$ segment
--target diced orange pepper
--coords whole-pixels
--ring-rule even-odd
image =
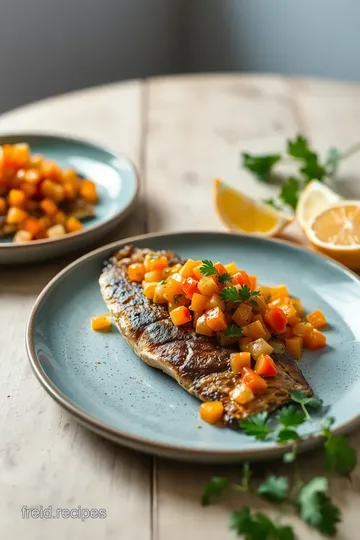
[[[249,352],[241,352],[237,353],[232,353],[230,356],[230,366],[232,371],[236,373],[241,373],[243,368],[246,367],[251,367],[251,356]]]
[[[257,286],[257,277],[254,275],[250,275],[250,274],[248,275],[250,283],[250,287],[251,291],[255,291]]]
[[[194,267],[193,270],[193,274],[194,276],[198,281],[202,279],[204,276],[200,270],[201,266],[202,268],[202,263],[201,263],[197,265],[199,266]]]
[[[188,259],[179,271],[180,275],[185,279],[189,278],[193,278],[193,269],[198,266],[199,266],[200,262],[201,261],[195,261],[191,259]]]
[[[249,305],[241,303],[236,309],[232,316],[233,321],[241,327],[249,323],[251,318],[252,312],[252,307]]]
[[[163,272],[160,270],[153,270],[155,271],[150,271],[146,272],[144,276],[144,280],[147,282],[160,282],[163,278]]]
[[[43,216],[38,220],[41,227],[41,228],[45,230],[45,231],[51,226],[52,222],[49,216]]]
[[[252,391],[255,395],[256,394],[265,392],[268,386],[266,382],[261,376],[257,374],[250,368],[245,367],[242,371],[242,382],[248,386]]]
[[[308,322],[301,322],[297,324],[292,328],[292,333],[296,336],[304,338],[304,337],[312,332],[313,328],[312,324]]]
[[[206,322],[209,327],[216,332],[220,332],[225,330],[227,327],[227,323],[224,314],[220,309],[219,307],[215,307],[215,308],[208,310],[205,314],[206,318]]]
[[[285,341],[286,348],[289,353],[292,357],[296,359],[300,359],[302,354],[303,344],[303,339],[300,337],[293,337],[289,338],[286,338]]]
[[[222,275],[227,273],[227,271],[225,267],[222,263],[218,262],[214,264],[214,266],[216,269],[218,273],[218,275]]]
[[[288,317],[288,322],[289,326],[293,327],[294,326],[301,322],[301,318],[297,315],[292,315],[294,316]]]
[[[165,291],[164,297],[170,302],[175,303],[175,298],[180,295],[183,295],[183,283],[177,279],[178,274],[174,274],[168,278],[166,282]],[[182,280],[181,275],[180,278]]]
[[[283,296],[289,296],[288,289],[286,286],[287,285],[280,285],[276,286],[273,286],[269,287],[270,296],[274,297]]]
[[[234,401],[239,404],[244,405],[250,402],[254,399],[254,394],[250,387],[244,383],[242,382],[236,386],[229,394],[230,398]]]
[[[42,196],[48,199],[50,199],[57,203],[62,202],[65,196],[65,194],[63,186],[52,181],[46,178],[42,183],[40,188]]]
[[[316,350],[325,346],[326,344],[326,336],[323,334],[318,330],[314,328],[310,333],[303,336],[303,342],[305,347],[310,350]]]
[[[316,310],[309,314],[308,314],[306,318],[308,322],[312,324],[314,328],[319,329],[323,328],[326,326],[327,322],[325,315],[323,314],[321,310]]]
[[[210,424],[215,424],[220,421],[223,415],[224,409],[222,402],[218,401],[213,401],[211,402],[205,402],[201,404],[200,409],[200,416],[202,420]]]
[[[82,229],[83,229],[83,225],[79,220],[74,217],[70,217],[67,221],[65,226],[68,233],[71,233],[76,232]]]
[[[93,182],[89,180],[85,179],[86,180],[81,181],[79,191],[80,197],[90,204],[93,204],[97,202],[98,198],[96,190],[96,184]]]
[[[128,268],[128,276],[131,281],[140,282],[142,282],[144,278],[145,273],[145,269],[144,264],[140,263],[133,263],[135,264],[130,264]]]
[[[240,271],[238,272],[232,276],[232,283],[244,286],[245,285],[250,288],[250,280],[248,274],[244,271]]]
[[[59,166],[53,161],[44,159],[41,164],[42,173],[45,178],[58,182],[62,180],[62,172]]]
[[[148,299],[153,300],[156,287],[158,284],[157,282],[149,283],[145,282],[144,284],[143,282],[143,293]]]
[[[265,323],[271,332],[277,334],[285,332],[286,328],[287,320],[286,316],[280,308],[275,307],[271,309],[265,313],[264,318]]]
[[[26,217],[22,224],[22,229],[31,233],[32,234],[35,238],[41,229],[41,225],[39,222],[39,220],[29,216],[30,217]]]
[[[15,234],[13,240],[13,242],[18,243],[22,243],[31,241],[33,238],[32,234],[30,232],[23,230],[18,230]]]
[[[236,274],[238,272],[238,268],[235,262],[231,262],[230,264],[224,265],[227,273],[229,273],[231,275]]]
[[[23,192],[24,192],[27,198],[31,198],[35,196],[37,192],[37,186],[34,184],[23,182],[21,184],[20,182],[19,189]]]
[[[62,181],[66,192],[66,190],[65,185],[71,185],[72,187],[71,193],[74,193],[74,197],[77,195],[80,187],[80,180],[76,172],[72,169],[67,169],[62,171],[61,176],[62,174]]]
[[[63,186],[64,192],[64,198],[72,200],[73,199],[77,196],[77,191],[71,182],[64,182]]]
[[[112,324],[111,317],[110,313],[106,313],[92,318],[91,321],[91,326],[92,330],[99,331],[108,331],[112,328]]]
[[[277,375],[277,369],[275,364],[273,360],[270,355],[266,354],[262,354],[264,355],[260,355],[256,361],[255,367],[254,369],[255,373],[264,377],[272,377]]]
[[[148,261],[149,271],[161,271],[168,267],[168,260],[166,256],[159,256],[153,255],[155,256],[150,256],[149,263]]]
[[[7,210],[7,204],[5,198],[1,197],[0,198],[0,215],[5,215]]]
[[[22,223],[28,215],[27,212],[22,209],[21,209],[13,207],[9,208],[6,219],[8,224],[17,225]]]
[[[61,211],[57,211],[53,218],[54,223],[57,224],[65,225],[67,219],[65,213]]]
[[[53,216],[58,212],[58,208],[54,201],[44,198],[46,199],[41,200],[40,203],[40,207],[43,212],[48,216],[52,217]]]
[[[203,315],[199,316],[196,322],[196,326],[195,329],[196,333],[207,336],[213,336],[214,334],[213,330],[207,325],[206,317],[204,313]]]
[[[270,296],[270,288],[266,286],[260,285],[258,285],[257,289],[260,293],[260,295],[264,300],[266,302],[269,300]]]
[[[207,303],[205,307],[206,310],[209,310],[215,308],[219,308],[223,313],[225,310],[225,304],[224,302],[219,295],[215,294],[216,295],[211,296]]]
[[[197,281],[190,277],[189,277],[187,278],[186,278],[182,286],[183,291],[187,298],[192,299],[193,296],[196,291],[197,293]]]
[[[212,276],[207,276],[202,278],[201,278],[199,282],[198,283],[198,289],[200,293],[206,296],[211,296],[218,293],[219,292],[219,288],[216,282]]]
[[[202,313],[209,299],[205,296],[199,293],[194,293],[193,297],[191,302],[190,309],[198,313]]]
[[[262,322],[259,320],[257,320],[245,326],[244,326],[242,330],[245,337],[249,337],[255,340],[259,338],[264,338],[265,340],[269,340],[271,336],[269,332],[265,326],[263,326]]]
[[[180,326],[190,322],[192,318],[191,314],[189,310],[186,306],[179,306],[171,311],[170,313],[170,317],[172,321],[175,326]]]
[[[18,189],[11,189],[8,196],[8,203],[10,207],[23,208],[25,207],[26,201],[26,194],[22,191]]]

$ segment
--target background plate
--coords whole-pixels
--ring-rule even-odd
[[[14,144],[21,142],[27,142],[30,146],[32,153],[41,154],[55,161],[63,168],[73,168],[81,175],[96,182],[99,195],[99,202],[95,207],[95,216],[84,221],[84,229],[76,234],[67,235],[63,238],[54,240],[49,239],[23,244],[15,244],[10,237],[6,239],[0,239],[0,263],[30,262],[60,255],[96,242],[124,218],[135,200],[138,190],[138,181],[137,174],[133,165],[125,156],[116,156],[110,152],[94,144],[84,141],[60,136],[46,135],[18,134],[20,135],[0,135],[0,145],[7,143]]]
[[[292,295],[302,298],[307,312],[318,308],[324,311],[330,324],[327,334],[328,346],[319,352],[305,352],[300,364],[305,376],[317,395],[324,400],[325,410],[314,415],[314,422],[304,424],[300,430],[305,434],[313,433],[325,413],[335,417],[335,427],[343,431],[349,430],[359,418],[360,406],[360,326],[358,320],[360,309],[360,282],[355,275],[328,259],[278,241],[220,233],[179,233],[166,235],[146,236],[116,243],[91,253],[75,262],[54,278],[38,298],[30,318],[27,333],[27,345],[32,365],[41,382],[50,394],[81,421],[97,432],[122,444],[141,450],[177,459],[221,462],[245,459],[261,459],[282,454],[287,447],[270,442],[259,442],[229,429],[207,425],[199,421],[199,401],[188,394],[172,379],[147,365],[137,357],[114,328],[111,334],[94,333],[90,328],[90,317],[106,311],[99,289],[98,280],[103,261],[119,247],[132,241],[139,247],[174,250],[185,258],[220,260],[224,262],[234,261],[248,272],[258,276],[260,283],[271,284],[287,283]],[[303,449],[317,443],[320,438],[312,437],[303,444]]]

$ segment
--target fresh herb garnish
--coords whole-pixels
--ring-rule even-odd
[[[228,326],[225,331],[224,334],[226,337],[232,337],[234,338],[239,337],[239,339],[242,335],[242,330],[239,326],[231,324],[231,325]]]
[[[223,300],[232,302],[236,303],[238,302],[243,303],[247,301],[257,297],[260,295],[259,291],[251,291],[247,285],[244,285],[240,287],[233,286],[227,287],[222,290],[220,296]]]
[[[275,166],[279,164],[284,160],[287,162],[292,161],[298,168],[297,173],[284,179],[279,195],[279,200],[269,199],[263,201],[279,210],[283,209],[283,204],[295,210],[300,193],[311,180],[315,179],[321,182],[325,182],[326,178],[333,178],[338,170],[340,162],[360,151],[360,143],[356,144],[344,152],[340,152],[337,148],[330,148],[323,162],[321,162],[319,155],[310,147],[309,142],[303,135],[298,135],[292,139],[287,140],[285,154],[252,155],[248,153],[242,153],[242,163],[243,167],[251,172],[262,182],[271,182]]]
[[[225,272],[227,273],[220,274],[215,266],[212,261],[208,260],[204,260],[202,261],[202,265],[200,268],[200,272],[205,276],[216,276],[218,279],[219,283],[223,284],[230,283],[232,279],[229,273]]]
[[[269,476],[258,486],[256,494],[274,504],[286,503],[296,509],[304,522],[327,536],[335,536],[341,517],[340,511],[330,499],[328,480],[324,477],[314,478],[306,484],[302,477],[298,460],[298,444],[303,438],[296,430],[306,419],[311,419],[308,408],[319,408],[323,402],[315,397],[307,397],[302,391],[295,391],[290,394],[292,399],[301,409],[292,404],[281,409],[277,415],[278,427],[271,428],[267,412],[263,412],[252,416],[239,423],[246,435],[254,437],[259,440],[264,440],[271,436],[281,443],[292,442],[292,449],[284,454],[283,459],[284,463],[293,464],[294,473],[292,483],[287,476]],[[295,534],[291,526],[280,525],[264,514],[251,512],[249,508],[245,507],[231,514],[229,528],[247,540],[295,540]],[[329,471],[336,472],[347,477],[357,464],[355,449],[350,446],[347,437],[333,434],[331,430],[334,420],[328,417],[323,423],[321,433],[324,438],[324,446],[326,461],[326,467]],[[250,467],[245,463],[242,480],[239,484],[232,484],[224,477],[214,477],[210,483],[205,486],[203,497],[208,504],[212,495],[219,495],[227,487],[239,491],[252,492]]]
[[[212,497],[216,496],[219,497],[225,489],[229,486],[229,480],[225,477],[220,477],[216,476],[211,478],[210,482],[205,485],[203,490],[202,499],[202,506],[206,506],[210,504]]]
[[[253,436],[258,440],[265,440],[271,432],[268,423],[268,412],[263,412],[254,415],[244,420],[240,421],[239,425],[244,431],[246,435]]]

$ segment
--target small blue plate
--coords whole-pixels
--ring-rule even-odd
[[[41,154],[50,159],[55,161],[63,168],[73,168],[81,176],[90,179],[96,183],[99,196],[99,202],[95,207],[95,216],[84,221],[84,229],[76,233],[69,234],[59,239],[47,239],[21,244],[13,243],[11,238],[0,239],[0,264],[31,262],[58,256],[87,246],[96,242],[105,235],[124,218],[134,205],[139,189],[139,183],[135,167],[125,156],[116,156],[110,152],[96,145],[85,141],[59,136],[32,134],[20,134],[16,135],[0,135],[0,145],[24,142],[29,144],[32,153]]]
[[[112,333],[102,334],[90,330],[90,317],[107,311],[97,285],[103,261],[125,243],[133,243],[140,247],[173,250],[185,258],[233,261],[252,274],[256,274],[262,284],[287,284],[292,294],[302,299],[307,313],[318,308],[325,313],[329,322],[326,347],[319,352],[306,352],[300,362],[300,367],[314,391],[324,402],[324,409],[314,414],[314,420],[301,426],[303,435],[309,435],[318,429],[324,414],[335,417],[335,430],[348,431],[354,427],[359,419],[360,405],[360,328],[358,316],[360,308],[360,281],[354,274],[327,258],[278,241],[221,233],[180,233],[165,235],[143,236],[116,243],[88,254],[69,266],[50,282],[37,300],[30,317],[27,330],[27,348],[32,366],[41,383],[54,399],[73,414],[81,422],[99,434],[135,449],[176,459],[209,462],[225,462],[248,459],[257,460],[281,455],[288,448],[272,442],[262,442],[226,428],[209,426],[199,420],[199,401],[191,396],[169,377],[147,365],[137,357],[114,327]],[[312,447],[322,440],[317,436],[308,438],[301,449]]]

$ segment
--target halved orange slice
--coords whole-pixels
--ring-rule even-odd
[[[220,218],[226,227],[232,231],[240,233],[261,235],[262,236],[274,236],[293,220],[292,216],[274,209],[267,204],[256,200],[228,186],[218,179],[214,180],[215,200],[215,206]]]
[[[360,270],[360,201],[342,201],[325,210],[314,217],[305,230],[307,237],[315,249],[331,257],[354,270]]]

